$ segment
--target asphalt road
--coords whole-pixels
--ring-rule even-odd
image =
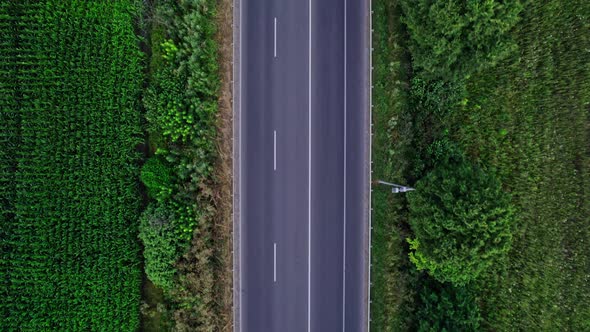
[[[235,268],[236,272],[235,313],[235,331],[366,331],[368,318],[369,182],[369,145],[370,127],[369,104],[369,4],[360,0],[236,0],[236,106],[236,174],[235,188],[238,205],[236,209]]]

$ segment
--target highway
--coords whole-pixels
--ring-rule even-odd
[[[235,0],[234,19],[234,330],[239,332],[290,331],[367,331],[368,313],[370,155],[369,2],[359,0]]]

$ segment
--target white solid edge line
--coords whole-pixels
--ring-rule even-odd
[[[274,56],[276,59],[277,55],[277,19],[275,16],[274,21]]]
[[[273,167],[274,171],[276,171],[277,165],[277,161],[276,156],[277,152],[276,147],[277,146],[276,139],[277,135],[276,130],[274,130],[273,137]]]
[[[347,132],[347,16],[347,0],[344,0],[344,69],[343,73],[344,77],[344,137],[344,154],[343,158],[344,164],[343,189],[343,273],[342,280],[343,284],[342,297],[343,300],[342,305],[342,332],[346,330],[345,318],[346,300],[346,230],[347,222],[346,215],[347,181],[346,183],[347,175]]]
[[[235,172],[235,144],[236,146],[235,139],[232,143],[232,250],[235,250],[235,212],[235,177],[233,173]],[[236,331],[236,324],[235,291],[236,270],[235,267],[235,254],[232,252],[232,317],[233,321],[232,330]],[[235,41],[235,30],[232,29],[232,101],[232,105],[235,105],[235,65],[236,55],[234,43]],[[232,16],[232,26],[235,26],[235,6],[236,0],[233,1]],[[232,139],[235,138],[235,123],[232,119]],[[232,118],[235,119],[235,108],[232,107]]]
[[[311,95],[312,89],[311,84],[312,80],[311,75],[312,71],[311,54],[311,48],[312,42],[311,38],[312,34],[312,0],[308,0],[309,19],[308,53],[308,309],[307,317],[308,315],[307,331],[311,332],[311,134],[312,136],[311,127],[311,102],[312,98]]]
[[[276,241],[273,245],[273,282],[276,282],[277,278],[276,266],[277,258],[277,245]]]
[[[242,31],[243,17],[243,4],[240,0],[239,17],[240,23],[239,44],[239,62],[240,60],[239,69],[239,159],[239,182],[240,180],[239,189],[239,227],[240,231],[239,238],[240,236],[239,243],[240,248],[239,251],[239,295],[240,307],[239,311],[240,331],[243,331],[243,324],[242,320],[243,316],[243,271],[243,236],[242,232],[243,210],[243,187],[242,183],[243,179],[242,174],[242,157],[243,159],[242,150],[243,141],[242,114],[242,80],[243,74],[242,70],[243,66],[241,62],[243,58],[243,49],[242,45],[243,35]]]

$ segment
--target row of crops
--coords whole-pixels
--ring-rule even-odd
[[[133,29],[135,6],[132,0],[109,1],[55,0],[29,1],[0,1],[0,250],[0,330],[45,330],[60,331],[83,330],[120,331],[136,330],[139,325],[139,290],[141,282],[140,250],[137,238],[137,217],[140,207],[137,183],[138,171],[136,146],[142,141],[138,100],[142,79],[142,58]]]

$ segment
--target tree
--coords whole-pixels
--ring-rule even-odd
[[[415,239],[409,239],[411,252],[410,259],[420,270],[427,270],[430,275],[442,282],[451,282],[458,285],[464,284],[478,277],[498,256],[506,253],[510,249],[512,235],[510,228],[513,217],[513,210],[509,195],[503,191],[497,178],[485,172],[480,167],[473,165],[462,158],[456,158],[441,163],[424,178],[417,182],[415,191],[408,194],[410,213],[410,224],[415,235]]]
[[[464,78],[474,72],[489,66],[493,66],[516,49],[516,44],[508,33],[518,20],[522,6],[519,1],[473,0],[469,1],[457,0],[402,0],[403,15],[402,19],[408,30],[410,37],[409,48],[412,54],[414,68],[422,70],[423,75],[432,78]]]

